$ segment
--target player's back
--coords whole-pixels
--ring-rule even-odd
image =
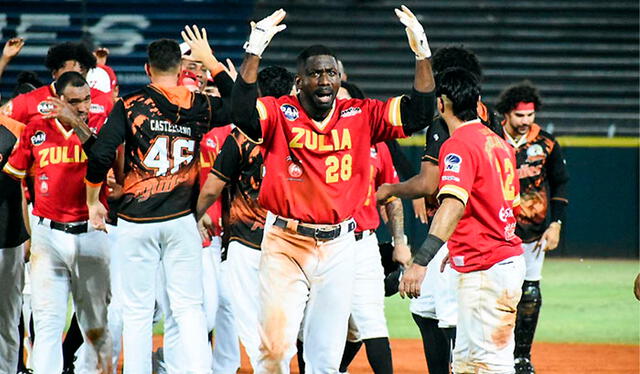
[[[466,272],[486,269],[506,258],[523,253],[520,247],[521,240],[515,235],[516,221],[514,215],[513,208],[519,205],[519,189],[516,171],[515,155],[512,148],[502,139],[478,121],[459,127],[442,146],[440,157],[441,182],[439,196],[452,195],[466,203],[464,214],[448,243],[453,267],[460,272]]]

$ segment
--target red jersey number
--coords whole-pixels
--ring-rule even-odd
[[[171,174],[176,173],[182,164],[188,164],[193,160],[195,145],[195,141],[187,138],[176,138],[169,145],[169,137],[162,135],[157,137],[152,141],[152,145],[147,152],[144,158],[143,163],[147,168],[156,170],[155,176],[160,176],[165,175],[169,169]]]

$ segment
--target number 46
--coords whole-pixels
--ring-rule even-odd
[[[148,150],[144,158],[143,163],[148,169],[156,169],[155,176],[161,176],[166,174],[169,169],[171,174],[177,172],[182,164],[189,164],[193,159],[194,148],[195,144],[194,140],[182,138],[178,138],[172,141],[169,150],[169,138],[166,136],[158,136],[153,140],[153,144]],[[171,158],[168,157],[171,153]]]

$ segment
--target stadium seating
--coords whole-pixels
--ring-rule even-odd
[[[276,37],[264,56],[266,64],[278,64],[293,68],[296,54],[304,47],[314,43],[323,43],[335,49],[345,66],[350,80],[359,85],[372,97],[385,97],[408,91],[412,82],[413,66],[404,31],[391,10],[403,2],[421,18],[433,48],[451,44],[462,44],[476,52],[484,68],[483,100],[492,104],[503,87],[527,78],[539,87],[544,101],[544,107],[538,117],[539,122],[556,133],[581,134],[638,135],[639,95],[639,65],[638,2],[634,0],[536,1],[476,0],[384,1],[331,0],[263,1],[257,3],[254,20],[282,6],[289,12],[286,21],[288,29]]]

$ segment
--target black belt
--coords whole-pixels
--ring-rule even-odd
[[[362,240],[364,236],[364,234],[369,234],[373,231],[371,230],[364,230],[366,231],[357,232],[355,233],[355,237],[356,241]]]
[[[340,225],[332,225],[326,228],[315,228],[298,224],[295,230],[298,234],[320,240],[331,240],[335,239],[340,236],[342,229]],[[288,228],[288,220],[284,219],[280,217],[276,217],[274,225],[281,228]],[[354,230],[356,226],[355,222],[353,220],[348,223],[347,232],[350,232]]]
[[[50,228],[72,234],[80,234],[88,232],[88,222],[74,223],[64,223],[58,222],[51,220],[50,223]],[[42,224],[45,218],[40,217],[39,223]]]

